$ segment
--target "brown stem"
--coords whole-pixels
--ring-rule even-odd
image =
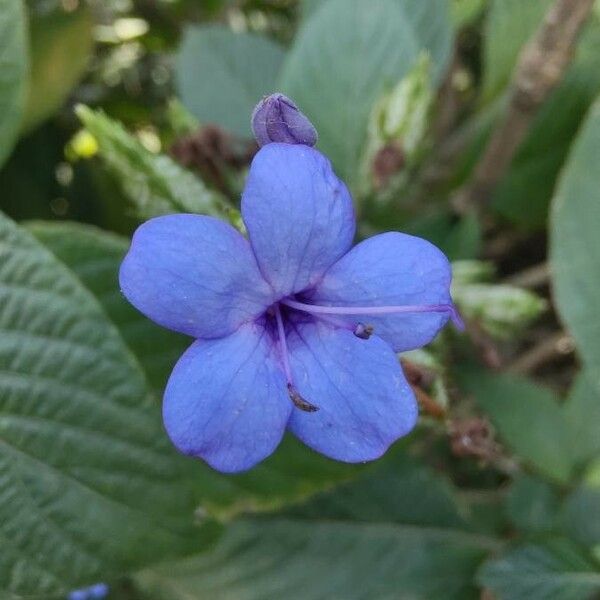
[[[522,51],[513,75],[506,114],[494,130],[482,156],[475,168],[472,180],[454,197],[453,205],[460,214],[472,209],[480,210],[488,201],[496,185],[509,166],[519,146],[523,140],[538,110],[561,80],[571,60],[579,34],[593,7],[594,0],[555,0],[538,31]]]
[[[550,277],[550,270],[547,262],[543,262],[511,275],[504,280],[504,283],[515,286],[534,289],[545,286],[548,284]]]
[[[543,366],[573,351],[573,342],[569,335],[563,332],[557,332],[549,337],[545,337],[542,341],[517,358],[512,364],[508,365],[507,370],[512,373],[522,375],[529,375],[535,372]]]

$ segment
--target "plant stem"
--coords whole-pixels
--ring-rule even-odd
[[[578,37],[593,7],[594,0],[556,0],[546,15],[540,28],[522,51],[513,74],[506,113],[494,130],[482,156],[475,168],[472,178],[457,194],[453,200],[454,209],[461,215],[471,209],[479,211],[489,202],[494,188],[508,168],[517,150],[525,136],[540,107],[560,82],[572,58]]]

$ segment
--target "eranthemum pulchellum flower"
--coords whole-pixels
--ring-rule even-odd
[[[427,345],[455,313],[450,294],[451,270],[444,253],[425,240],[395,231],[375,236],[352,247],[356,224],[351,197],[344,183],[336,177],[328,159],[311,146],[271,142],[260,149],[252,162],[240,208],[249,239],[219,219],[189,213],[153,218],[139,227],[119,273],[122,290],[132,304],[160,325],[196,338],[175,366],[164,395],[163,414],[165,427],[174,445],[185,454],[198,457],[222,472],[239,472],[250,468],[274,452],[287,429],[314,450],[339,461],[360,462],[379,458],[393,442],[414,428],[419,410],[395,353]]]
[[[67,600],[101,600],[107,597],[109,592],[109,588],[107,584],[103,583],[98,583],[86,588],[78,589],[71,592],[67,595]]]

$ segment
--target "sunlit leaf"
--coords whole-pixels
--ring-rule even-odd
[[[163,214],[179,212],[191,212],[225,217],[227,212],[220,195],[209,189],[194,175],[181,167],[166,155],[154,154],[148,150],[118,122],[111,119],[102,112],[79,106],[76,112],[86,128],[95,138],[99,146],[99,152],[107,167],[116,179],[139,216],[146,218]]]

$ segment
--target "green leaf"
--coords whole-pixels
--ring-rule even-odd
[[[262,96],[276,91],[276,81],[284,56],[283,48],[266,38],[250,33],[235,33],[226,27],[218,25],[187,27],[178,55],[176,71],[178,88],[184,105],[203,123],[214,123],[237,135],[251,137],[250,117],[253,109]]]
[[[58,223],[37,222],[28,224],[30,231],[50,250],[79,277],[80,281],[94,294],[144,368],[148,378],[159,394],[175,362],[190,343],[190,339],[157,326],[131,306],[120,293],[118,283],[118,269],[129,244],[127,239],[92,227],[76,223]],[[212,470],[196,459],[185,459],[190,480],[195,484],[197,500],[209,514],[225,519],[239,512],[277,508],[354,477],[365,468],[331,461],[305,447],[290,436],[282,444],[273,456],[250,472],[234,476],[225,476]],[[166,435],[161,431],[158,435],[166,441]]]
[[[473,394],[478,404],[490,417],[502,438],[516,454],[539,473],[558,482],[565,483],[576,476],[581,477],[586,466],[600,454],[600,442],[598,438],[598,425],[600,421],[600,380],[590,372],[580,375],[570,394],[562,404],[552,391],[519,377],[508,375],[494,375],[487,373],[469,371],[459,375],[466,389]]]
[[[573,444],[570,449],[570,453],[574,462],[579,465],[584,466],[592,459],[600,457],[600,378],[592,371],[585,371],[578,375],[565,405],[564,414]]]
[[[552,531],[555,527],[555,523],[560,507],[559,499],[554,488],[547,483],[526,475],[519,475],[511,486],[507,500],[507,512],[512,521],[520,530],[531,533],[540,533]]]
[[[504,556],[486,564],[480,573],[479,582],[488,588],[502,600],[584,600],[591,597],[600,590],[600,573],[590,560],[567,542],[561,542],[549,547],[530,545],[518,548]]]
[[[0,166],[4,163],[16,140],[19,132],[25,95],[28,65],[26,39],[26,30],[24,4],[22,0],[0,0],[0,147]]]
[[[493,375],[482,373],[463,377],[463,384],[475,397],[478,404],[490,417],[502,438],[515,453],[520,458],[540,473],[558,482],[566,483],[570,478],[572,471],[571,449],[577,440],[570,439],[566,431],[565,420],[557,398],[550,390],[540,387],[524,379],[507,375]]]
[[[143,373],[92,295],[45,248],[4,216],[0,216],[0,488],[0,535],[3,544],[0,559],[0,592],[47,597],[67,589],[202,547],[204,537],[213,532],[193,529],[193,497],[191,487],[182,476],[184,462],[171,450],[162,431],[159,410],[147,394]]]
[[[581,543],[591,547],[600,545],[600,489],[592,487],[586,485],[582,485],[574,490],[566,499],[563,511],[562,521],[565,532],[574,539]]]
[[[206,597],[212,600],[256,600],[265,598],[353,600],[372,598],[379,600],[422,599],[467,600],[479,597],[472,584],[473,573],[486,553],[498,547],[495,540],[464,529],[448,492],[448,487],[423,468],[398,465],[394,469],[385,470],[317,499],[303,511],[301,507],[295,515],[278,516],[234,524],[214,552],[181,563],[142,573],[137,581],[139,586],[153,597],[171,600]]]
[[[335,492],[320,494],[308,502],[290,510],[286,514],[300,518],[313,519],[333,519],[356,520],[368,522],[395,522],[407,525],[439,527],[466,528],[466,523],[460,512],[451,484],[439,475],[425,466],[408,459],[405,455],[400,455],[386,464],[381,464],[372,471],[356,481],[340,486]]]
[[[124,340],[137,357],[154,389],[161,393],[176,361],[191,343],[191,338],[177,334],[156,325],[130,305],[120,293],[118,278],[118,270],[131,242],[127,238],[103,231],[94,227],[77,223],[61,222],[40,222],[28,223],[28,230],[60,260],[75,273],[80,280],[97,298],[108,316],[118,328]]]
[[[579,134],[564,171],[552,207],[551,226],[550,255],[556,305],[562,319],[573,335],[584,362],[593,369],[600,369],[600,323],[596,309],[600,304],[600,239],[597,234],[600,221],[600,205],[598,193],[600,186],[600,176],[596,158],[600,150],[600,99],[593,106]]]
[[[94,42],[92,32],[93,22],[90,7],[83,5],[74,11],[67,12],[61,8],[43,13],[31,10],[29,23],[31,66],[25,112],[21,130],[29,132],[60,108],[85,71],[90,58]]]
[[[158,215],[179,212],[188,212],[205,214],[227,218],[227,209],[219,195],[205,186],[196,176],[181,167],[167,156],[154,154],[150,152],[118,122],[111,119],[100,111],[93,111],[84,106],[78,106],[77,114],[87,129],[95,138],[99,146],[101,156],[141,218],[149,218]]]
[[[439,24],[448,28],[447,10],[433,11],[429,2],[400,2],[396,0],[376,0],[366,3],[361,0],[328,0],[305,20],[283,68],[281,88],[294,99],[311,120],[319,132],[319,146],[332,160],[340,176],[349,181],[355,179],[366,133],[368,119],[372,106],[384,91],[394,86],[412,67],[421,50],[434,40],[444,40],[438,30]],[[437,70],[443,61],[435,61]]]

